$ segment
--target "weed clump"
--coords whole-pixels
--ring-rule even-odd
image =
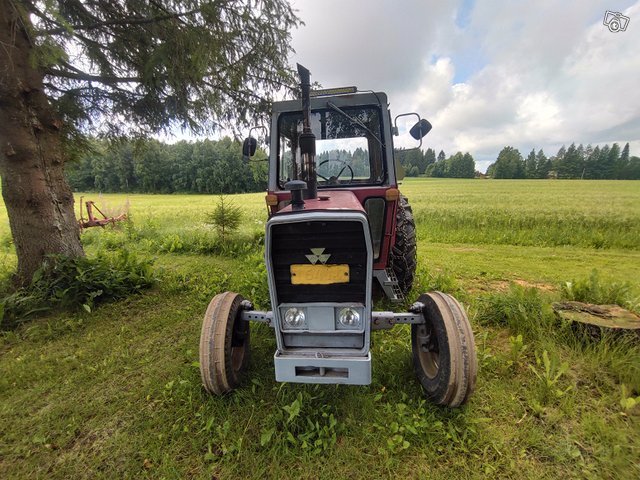
[[[540,339],[548,335],[554,323],[554,314],[551,306],[538,289],[534,288],[526,288],[513,284],[508,292],[491,294],[479,300],[477,319],[480,324],[506,326],[516,333],[535,339]]]
[[[336,406],[329,402],[317,386],[299,391],[291,403],[287,402],[275,411],[263,427],[260,436],[260,446],[264,447],[270,444],[278,451],[292,451],[301,450],[312,455],[320,454],[335,447],[339,436],[345,433],[345,426],[336,419]]]
[[[536,353],[536,366],[529,365],[530,369],[537,378],[539,382],[538,387],[540,391],[540,401],[541,405],[545,405],[564,396],[572,387],[571,385],[565,388],[559,388],[560,379],[569,371],[569,366],[568,362],[562,362],[554,355],[550,356],[547,350],[544,350],[541,356]]]
[[[417,268],[416,279],[414,283],[414,292],[418,294],[434,290],[452,294],[460,297],[464,297],[465,293],[456,280],[454,275],[447,271],[429,270],[421,265]]]
[[[131,253],[123,249],[116,254],[98,254],[95,258],[77,257],[70,257],[59,255],[49,256],[41,268],[37,270],[29,286],[18,290],[0,301],[0,328],[12,328],[39,313],[57,309],[71,309],[82,308],[89,312],[100,302],[124,298],[151,286],[155,281],[151,266],[151,260],[139,259]]]
[[[587,279],[574,280],[561,285],[561,291],[562,295],[566,300],[603,305],[606,304],[613,304],[633,310],[640,311],[640,298],[633,298],[631,286],[628,282],[622,283],[605,283],[601,281],[597,270],[593,270],[589,278]]]

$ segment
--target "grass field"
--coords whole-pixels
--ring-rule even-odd
[[[253,300],[261,308],[269,308],[261,245],[266,215],[262,193],[231,197],[244,213],[243,227],[233,238],[223,243],[203,220],[215,204],[215,197],[178,195],[84,195],[113,210],[128,202],[132,220],[117,229],[91,229],[82,235],[88,254],[127,249],[154,261],[158,285],[142,295],[99,307],[92,312],[52,313],[1,335],[0,346],[0,478],[437,478],[640,478],[640,406],[631,406],[640,393],[640,348],[637,341],[586,338],[556,322],[549,304],[568,295],[567,282],[598,299],[613,299],[636,311],[640,311],[640,182],[576,181],[506,181],[410,179],[401,187],[413,206],[419,236],[419,271],[413,299],[422,291],[434,288],[454,293],[467,307],[474,328],[480,368],[476,392],[467,406],[452,411],[426,403],[412,371],[408,328],[373,334],[373,383],[367,387],[279,385],[273,379],[274,334],[265,325],[252,326],[252,357],[250,373],[241,389],[225,398],[211,398],[201,389],[197,360],[201,318],[213,294],[232,289]],[[0,255],[3,286],[15,264],[5,212],[0,210]]]

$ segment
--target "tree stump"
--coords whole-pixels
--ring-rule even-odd
[[[574,301],[567,302],[559,302],[553,304],[553,308],[556,314],[560,319],[571,323],[572,327],[580,329],[595,336],[601,336],[605,331],[615,335],[625,335],[630,334],[640,340],[640,316],[617,305],[601,305],[591,304]]]

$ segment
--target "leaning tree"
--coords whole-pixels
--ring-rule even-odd
[[[0,173],[3,195],[18,259],[17,284],[27,284],[48,254],[83,255],[74,209],[73,196],[64,176],[64,164],[81,146],[86,135],[114,136],[143,135],[182,128],[202,134],[232,124],[240,124],[267,110],[271,94],[293,84],[293,76],[288,64],[290,30],[301,22],[285,0],[119,0],[99,1],[77,0],[0,0]]]

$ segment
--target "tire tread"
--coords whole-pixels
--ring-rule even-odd
[[[438,338],[440,353],[440,364],[435,378],[429,378],[423,370],[420,360],[420,346],[417,339],[419,325],[412,325],[412,339],[413,361],[416,375],[427,395],[434,403],[451,407],[457,407],[467,402],[475,388],[477,373],[477,361],[475,343],[471,326],[463,308],[453,296],[440,292],[431,292],[420,297],[419,301],[425,304],[424,316],[431,315],[427,320],[436,323],[433,329],[434,333],[440,332]]]
[[[222,395],[236,388],[240,382],[240,374],[246,367],[249,352],[248,335],[245,341],[247,341],[246,350],[239,371],[234,371],[231,357],[232,351],[232,342],[235,322],[239,321],[237,317],[243,297],[236,293],[230,292],[226,292],[216,295],[210,302],[204,316],[201,332],[199,351],[200,368],[202,383],[206,390],[216,395]]]

